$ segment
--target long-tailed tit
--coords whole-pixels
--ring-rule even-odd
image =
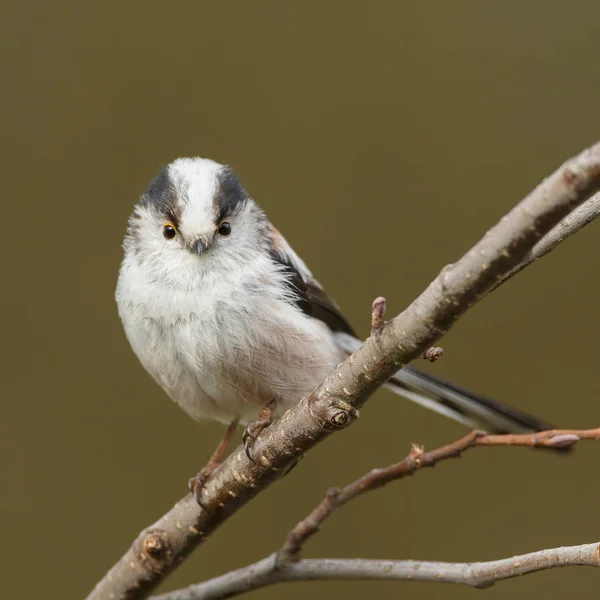
[[[320,383],[343,360],[360,345],[348,321],[296,253],[238,181],[231,169],[208,159],[184,158],[174,161],[159,174],[139,200],[129,218],[116,294],[119,312],[129,342],[142,364],[169,396],[196,420],[211,419],[227,424],[237,420],[247,424],[255,421],[266,404],[280,412],[287,410]],[[397,394],[471,427],[481,426],[492,432],[520,432],[545,429],[548,425],[530,416],[408,366],[396,373],[387,386]],[[261,419],[245,431],[247,446],[268,421],[270,411],[263,411]]]

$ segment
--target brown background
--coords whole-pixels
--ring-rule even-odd
[[[180,155],[203,155],[229,163],[363,334],[367,334],[370,302],[376,294],[388,297],[390,312],[399,312],[445,264],[456,258],[559,162],[598,139],[600,3],[590,2],[255,2],[5,3],[0,10],[0,134],[2,142],[2,314],[0,458],[1,597],[12,598],[82,598],[139,531],[185,493],[187,480],[203,463],[223,430],[215,424],[195,424],[170,402],[139,366],[122,334],[113,299],[125,221],[137,197],[161,165]],[[506,556],[543,547],[598,541],[598,445],[588,442],[567,459],[523,450],[483,449],[366,497],[341,510],[307,548],[308,556],[357,556],[468,561]],[[598,225],[593,225],[473,309],[442,342],[447,353],[434,372],[567,426],[599,425],[597,361]],[[414,440],[430,447],[459,437],[462,428],[382,391],[370,402],[359,423],[311,452],[292,476],[274,486],[224,526],[161,589],[168,589],[206,578],[257,559],[277,548],[287,530],[335,484],[344,484],[370,468],[400,459]],[[346,597],[479,598],[481,592],[438,584],[368,583],[294,584],[256,592],[255,598]],[[572,569],[545,573],[502,584],[484,593],[487,599],[588,596],[598,584],[597,571]]]

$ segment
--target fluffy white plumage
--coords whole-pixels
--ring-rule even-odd
[[[130,218],[124,245],[124,254],[115,297],[128,340],[142,364],[170,397],[195,419],[213,419],[227,424],[237,417],[246,423],[256,418],[263,405],[277,399],[280,412],[292,406],[326,377],[359,343],[346,320],[304,264],[227,167],[206,159],[177,159],[161,172],[141,197]],[[493,431],[524,431],[548,428],[543,422],[409,367],[398,372],[389,385],[396,393],[469,426],[481,424]]]
[[[281,409],[289,408],[328,374],[343,358],[328,327],[298,310],[290,296],[286,272],[262,250],[266,219],[254,202],[248,200],[229,217],[233,233],[225,238],[216,234],[214,197],[220,165],[204,159],[178,159],[167,170],[181,216],[177,239],[166,240],[161,232],[166,218],[152,203],[138,205],[132,218],[116,292],[118,308],[130,344],[143,365],[170,397],[195,419],[211,418],[226,423],[239,415],[244,422],[254,419],[264,404],[274,397],[280,400]],[[199,235],[210,237],[211,247],[204,256],[195,255],[188,246]],[[307,269],[295,256],[298,268]]]

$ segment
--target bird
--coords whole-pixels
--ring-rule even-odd
[[[200,502],[200,490],[218,464],[238,422],[246,426],[243,439],[249,459],[255,438],[272,420],[299,402],[362,343],[342,311],[245,188],[230,167],[206,158],[178,158],[162,169],[140,196],[128,220],[123,245],[124,251],[115,294],[118,312],[131,348],[145,369],[172,400],[195,420],[213,420],[229,426],[223,440],[205,467],[189,484]],[[397,372],[386,384],[390,391],[471,428],[481,427],[492,433],[519,433],[545,430],[552,427],[539,419],[408,365]]]

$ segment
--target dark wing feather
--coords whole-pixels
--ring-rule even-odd
[[[356,337],[356,334],[352,327],[341,312],[337,305],[327,294],[321,287],[310,282],[306,282],[306,288],[305,293],[311,309],[310,315],[322,321],[328,325],[333,332],[344,332]]]
[[[337,305],[327,294],[318,283],[313,280],[306,280],[288,258],[275,250],[272,255],[273,259],[282,267],[282,271],[287,275],[287,282],[292,292],[297,299],[296,304],[307,315],[323,321],[332,331],[347,333],[354,336],[356,335],[350,324],[343,315]]]

